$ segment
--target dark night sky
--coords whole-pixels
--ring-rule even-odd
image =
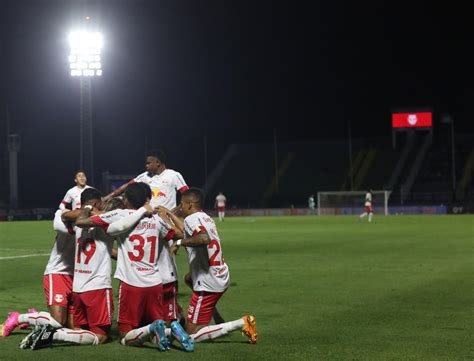
[[[143,170],[143,156],[147,147],[158,146],[167,150],[171,167],[182,171],[190,184],[202,185],[203,177],[202,165],[203,134],[208,136],[210,169],[225,147],[234,142],[271,140],[273,127],[277,127],[280,140],[315,140],[329,137],[340,138],[345,136],[348,119],[352,122],[354,136],[388,136],[390,132],[390,109],[401,107],[432,107],[436,115],[446,111],[454,115],[457,132],[472,132],[473,107],[474,101],[472,33],[468,11],[449,4],[435,5],[430,2],[309,2],[231,1],[220,0],[198,1],[131,0],[127,1],[16,1],[1,2],[1,43],[0,133],[5,140],[5,108],[8,103],[13,130],[21,134],[20,187],[23,200],[36,204],[55,203],[71,185],[71,175],[78,166],[79,126],[79,82],[68,74],[67,56],[68,52],[67,34],[84,15],[90,15],[104,33],[105,41],[103,56],[104,77],[93,81],[93,99],[96,179],[106,169],[114,173],[137,174]]]

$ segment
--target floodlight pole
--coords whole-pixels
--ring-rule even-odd
[[[80,95],[81,99],[80,110],[80,168],[85,171],[90,184],[94,184],[93,149],[92,115],[91,77],[80,77]]]
[[[452,150],[451,148],[452,154],[452,185],[453,191],[455,194],[456,190],[456,186],[455,157],[455,143],[454,124],[454,119],[451,118],[451,142]]]

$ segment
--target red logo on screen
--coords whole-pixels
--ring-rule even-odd
[[[432,112],[419,112],[415,113],[392,113],[392,128],[409,128],[428,127],[432,126]]]
[[[408,117],[408,123],[413,126],[417,123],[418,119],[417,120],[417,115],[415,114],[410,114]]]

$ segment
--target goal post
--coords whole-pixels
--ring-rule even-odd
[[[338,215],[359,214],[363,212],[367,191],[332,191],[328,192],[317,192],[317,199],[318,215]],[[391,191],[385,190],[376,190],[371,192],[373,196],[372,199],[372,204],[375,210],[375,213],[382,213],[389,216],[388,203]]]

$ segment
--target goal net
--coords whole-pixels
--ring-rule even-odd
[[[318,215],[346,215],[359,214],[364,212],[366,191],[336,191],[332,192],[318,192],[317,197]],[[377,191],[372,191],[372,204],[375,214],[383,214],[388,215],[388,201],[391,192],[386,190],[379,190]]]

